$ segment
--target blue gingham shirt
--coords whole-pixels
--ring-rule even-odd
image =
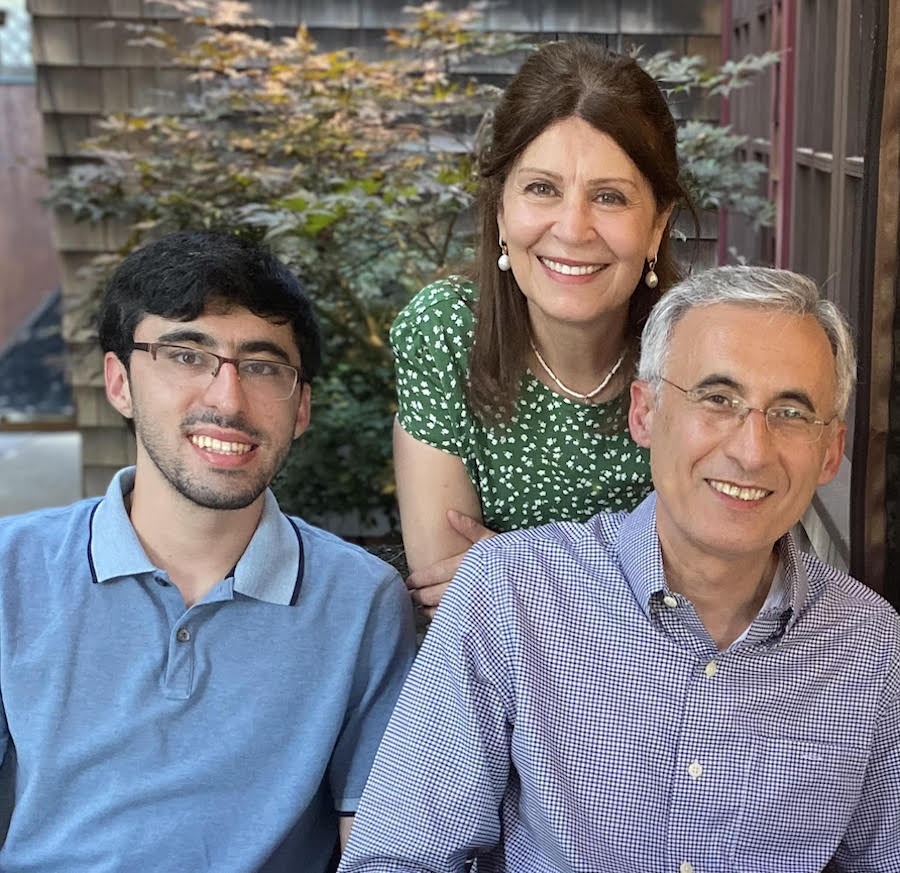
[[[503,535],[473,548],[446,596],[398,702],[367,784],[341,871],[462,871],[476,857],[478,873],[582,871],[596,873],[807,873],[824,870],[893,873],[900,871],[900,618],[883,599],[853,579],[798,551],[789,535],[779,542],[784,598],[769,600],[742,640],[720,653],[688,600],[667,589],[655,526],[654,494],[630,514],[599,514],[586,524],[562,523]]]

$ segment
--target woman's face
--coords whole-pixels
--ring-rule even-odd
[[[655,257],[672,207],[659,211],[649,182],[615,141],[582,119],[571,116],[548,127],[525,148],[505,182],[498,219],[499,234],[508,247],[512,270],[518,285],[528,301],[529,315],[536,329],[552,321],[604,328],[612,324],[624,324],[630,297],[642,274],[645,260]]]

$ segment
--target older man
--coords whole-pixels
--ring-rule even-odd
[[[475,547],[449,590],[399,702],[374,766],[342,871],[461,871],[475,858],[479,873],[497,871],[623,873],[811,873],[822,870],[900,872],[900,619],[887,603],[857,581],[799,551],[790,533],[819,486],[835,476],[844,449],[845,414],[854,374],[853,346],[841,316],[808,279],[784,271],[725,267],[698,275],[665,295],[647,325],[629,419],[635,441],[650,448],[655,492],[631,514],[600,514],[586,524],[566,523],[499,536]]]
[[[116,474],[105,496],[0,522],[0,757],[16,786],[9,830],[0,850],[3,873],[279,873],[329,870],[339,833],[345,838],[380,738],[413,654],[412,614],[404,586],[391,567],[320,529],[282,513],[268,485],[310,419],[310,384],[319,363],[318,330],[299,281],[271,254],[228,235],[182,232],[132,253],[114,274],[99,314],[107,393],[112,406],[133,423],[137,441],[137,464]]]

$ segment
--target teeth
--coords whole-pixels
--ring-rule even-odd
[[[212,451],[221,454],[243,454],[251,450],[252,446],[244,443],[223,441],[203,435],[191,435],[190,439],[192,443],[200,448]]]
[[[574,266],[558,262],[545,258],[541,258],[542,263],[555,272],[558,272],[564,275],[577,275],[575,276],[588,275],[597,272],[602,269],[603,265],[592,265]]]
[[[745,501],[758,500],[768,495],[770,492],[764,489],[740,487],[730,483],[714,480],[709,480],[710,485],[716,490],[731,497]]]

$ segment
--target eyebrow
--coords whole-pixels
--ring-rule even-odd
[[[248,354],[261,353],[269,353],[281,358],[286,362],[291,363],[288,353],[279,344],[266,340],[252,340],[239,344],[238,349],[240,352]]]
[[[211,335],[193,328],[183,328],[172,330],[160,335],[157,341],[164,343],[190,343],[210,349],[218,348],[219,344]],[[291,364],[290,356],[284,348],[273,341],[259,339],[257,340],[249,340],[239,343],[236,350],[238,354],[251,354],[268,353]]]
[[[804,406],[812,412],[816,411],[815,406],[807,393],[803,390],[794,388],[795,389],[786,389],[778,393],[772,400],[768,402],[766,406],[778,405],[785,402],[791,402]],[[729,388],[742,396],[745,392],[745,387],[730,376],[719,374],[711,374],[695,385],[696,390],[720,386]]]
[[[588,180],[587,185],[591,186],[609,184],[625,184],[637,188],[637,184],[633,179],[625,177],[600,177]],[[543,175],[555,181],[562,181],[562,175],[540,167],[523,166],[516,170],[516,176],[522,173]]]

